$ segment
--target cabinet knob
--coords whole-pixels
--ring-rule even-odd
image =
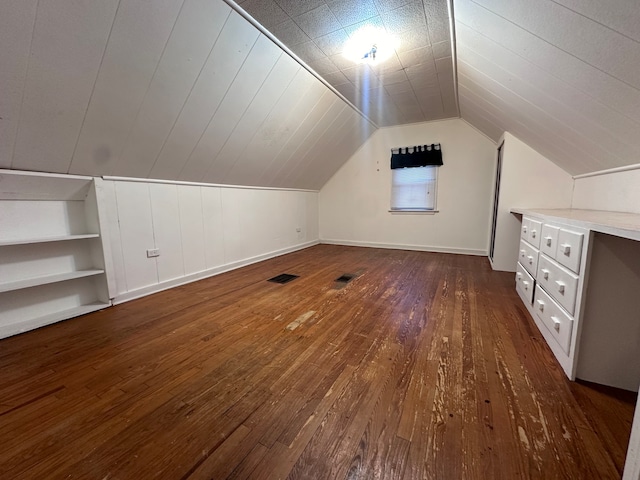
[[[549,270],[545,269],[542,269],[543,277],[546,280],[550,279],[549,278]]]
[[[523,281],[523,285],[525,290],[528,290],[529,282],[527,281]]]
[[[541,300],[537,300],[538,305],[538,309],[542,312],[544,311],[544,305],[545,305],[543,301]]]
[[[560,323],[561,323],[559,319],[553,316],[551,316],[551,321],[552,319],[554,329],[558,332],[559,332],[560,328]]]
[[[565,285],[564,283],[560,281],[556,281],[557,286],[559,293],[564,294],[565,290]]]
[[[536,234],[537,234],[536,230],[532,230],[531,235],[532,238],[536,238]]]
[[[528,227],[524,226],[522,228],[523,233],[527,234],[525,233],[527,233],[527,228]]]
[[[545,239],[547,247],[550,247],[552,243],[552,237],[545,237]]]
[[[526,257],[528,258],[530,266],[531,265],[533,265],[533,257],[531,256]]]
[[[562,253],[565,255],[569,255],[571,251],[571,246],[568,244],[563,244],[562,246],[561,244]]]

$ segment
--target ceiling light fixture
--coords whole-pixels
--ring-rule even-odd
[[[346,43],[343,52],[344,57],[357,63],[373,63],[377,64],[382,62],[389,58],[394,52],[398,45],[398,41],[382,29],[371,26],[365,26],[354,32]]]

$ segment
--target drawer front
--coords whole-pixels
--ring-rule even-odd
[[[561,264],[573,271],[579,274],[580,268],[580,263],[584,234],[560,228],[558,238],[558,245],[555,259]]]
[[[516,273],[516,288],[520,295],[523,300],[530,305],[531,305],[533,301],[534,287],[534,280],[532,276],[526,271],[520,263],[518,263]]]
[[[521,231],[521,238],[525,240],[529,239],[528,238],[530,229],[529,228],[530,223],[530,219],[525,217],[524,216],[522,220]]]
[[[545,254],[539,254],[538,267],[536,278],[538,282],[545,290],[549,294],[572,315],[574,314],[578,285],[578,276],[558,264],[544,255]]]
[[[555,258],[557,249],[559,231],[559,227],[550,226],[545,224],[542,228],[541,238],[540,251],[546,254],[551,258]]]
[[[566,354],[569,355],[573,326],[573,319],[565,313],[561,307],[538,285],[535,290],[535,294],[534,309],[538,317],[546,327]]]
[[[537,248],[541,248],[540,247],[542,232],[542,222],[536,221],[532,219],[529,222],[528,232],[528,236],[526,240],[532,245]]]
[[[521,240],[520,244],[519,257],[519,261],[531,275],[536,275],[538,260],[538,251],[526,242]]]

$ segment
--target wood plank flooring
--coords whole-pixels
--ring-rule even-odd
[[[620,479],[636,395],[567,380],[515,293],[513,274],[492,272],[486,258],[442,254],[321,245],[0,341],[0,479],[243,479]],[[301,276],[285,286],[265,281],[283,272]],[[333,281],[347,272],[358,276],[346,284]]]

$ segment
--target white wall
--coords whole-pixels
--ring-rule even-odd
[[[506,131],[502,139],[504,139],[499,208],[497,220],[495,249],[492,265],[495,270],[514,271],[516,267],[521,220],[509,212],[513,207],[535,208],[570,208],[574,181],[570,175],[545,157]]]
[[[456,119],[378,129],[369,139],[327,183],[320,192],[320,237],[323,242],[370,246],[463,253],[485,255],[487,250],[489,231],[491,200],[496,145],[462,120]],[[389,212],[391,185],[390,154],[391,148],[441,142],[444,165],[439,168],[437,208],[440,212],[433,214],[393,214]]]
[[[640,168],[637,169],[575,179],[572,207],[578,209],[588,209],[627,212],[640,214]]]
[[[271,189],[243,188],[120,180],[104,180],[104,192],[109,228],[109,239],[113,258],[114,303],[120,302],[308,246],[318,242],[318,192]],[[147,258],[146,249],[160,248],[160,257]]]

